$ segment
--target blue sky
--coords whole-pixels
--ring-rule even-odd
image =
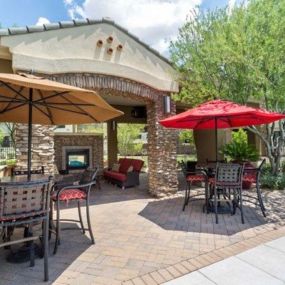
[[[165,54],[170,40],[175,39],[178,29],[184,22],[189,11],[198,5],[203,9],[214,9],[217,7],[223,7],[227,5],[234,5],[237,0],[0,0],[0,22],[3,27],[10,27],[14,25],[21,26],[47,23],[50,22],[56,22],[62,20],[69,20],[73,18],[86,18],[86,17],[99,19],[103,17],[110,17],[117,23],[125,27],[144,41],[161,52]]]

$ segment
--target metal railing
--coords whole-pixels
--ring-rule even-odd
[[[15,148],[11,147],[0,147],[0,161],[14,159],[16,158],[16,153]]]

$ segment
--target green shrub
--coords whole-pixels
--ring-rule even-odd
[[[16,165],[16,159],[8,159],[5,161],[6,165],[7,165],[11,166]]]
[[[279,189],[277,190],[285,190],[285,173],[281,173],[276,176],[272,175],[270,171],[271,170],[264,170],[264,168],[260,179],[261,187],[273,190]]]
[[[285,174],[283,173],[281,174],[280,175],[278,181],[277,189],[278,188],[280,190],[285,190]]]
[[[259,155],[256,149],[252,146],[248,144],[246,131],[242,130],[244,129],[239,129],[238,131],[233,133],[232,142],[231,142],[227,144],[223,147],[222,152],[226,158],[227,158],[234,161],[256,161],[259,159]]]
[[[284,174],[285,172],[285,160],[283,160],[281,164],[281,170]]]

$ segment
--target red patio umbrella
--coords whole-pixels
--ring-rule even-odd
[[[194,108],[160,121],[163,126],[168,128],[191,129],[215,129],[216,153],[216,161],[217,159],[217,129],[232,128],[266,124],[285,118],[285,114],[270,112],[264,110],[237,104],[229,101],[218,100],[214,100],[202,104]]]

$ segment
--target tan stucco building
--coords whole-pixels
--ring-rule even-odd
[[[114,125],[121,122],[146,123],[148,132],[149,189],[152,194],[159,196],[175,192],[177,188],[176,151],[176,131],[168,130],[159,125],[159,120],[176,112],[176,107],[174,102],[170,100],[170,94],[179,90],[175,72],[169,61],[126,30],[108,19],[104,19],[99,21],[86,19],[20,28],[0,29],[0,72],[17,72],[22,71],[34,73],[50,79],[81,87],[95,90],[112,105],[124,111],[125,115],[119,118],[114,122],[108,122],[108,161],[111,166],[117,159],[117,131]],[[52,172],[54,154],[45,155],[41,148],[41,140],[34,142],[33,165],[43,164]],[[145,108],[147,115],[134,117],[133,113],[135,108]],[[25,160],[25,146],[23,142],[18,153],[18,157],[21,161]],[[53,139],[49,140],[45,139],[45,149],[53,148]],[[26,130],[22,127],[18,130],[18,134],[24,134]],[[44,136],[52,136],[48,126]],[[44,133],[42,127],[40,127],[39,135]],[[24,135],[17,135],[19,141]]]

